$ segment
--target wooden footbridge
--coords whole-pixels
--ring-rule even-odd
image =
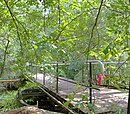
[[[74,112],[72,107],[71,105],[71,109],[66,107],[64,104],[67,102],[72,103],[70,104],[76,107],[74,108],[78,107],[82,108],[81,109],[79,114],[85,114],[89,112],[89,109],[85,107],[87,107],[88,103],[92,103],[96,107],[95,109],[97,114],[106,114],[102,112],[116,111],[115,110],[115,109],[119,109],[125,111],[127,111],[128,97],[128,92],[124,91],[120,91],[116,89],[112,89],[104,87],[93,86],[93,82],[92,78],[93,78],[92,68],[92,64],[99,63],[101,67],[101,71],[103,75],[105,70],[104,65],[102,62],[93,60],[92,61],[88,61],[89,65],[89,85],[87,85],[87,84],[72,80],[73,79],[64,78],[59,76],[52,76],[50,74],[43,72],[45,73],[36,73],[36,75],[34,75],[34,80],[35,82],[40,84],[40,88],[51,97],[55,101],[63,107],[71,113],[69,114],[75,114],[78,112]],[[56,67],[56,69],[57,75],[58,75],[58,66],[60,65],[57,63],[52,65]],[[52,91],[53,93],[53,95],[52,95],[47,91]],[[84,103],[84,107],[83,109],[83,105]],[[64,64],[59,64],[61,65],[63,65]],[[53,97],[55,96],[56,98]],[[77,110],[79,110],[78,108]]]
[[[57,63],[40,66],[40,70],[38,70],[37,66],[34,66],[36,70],[35,74],[32,79],[26,77],[29,81],[34,82],[39,84],[39,87],[41,91],[38,90],[38,95],[43,96],[39,98],[47,98],[46,100],[50,102],[50,100],[47,100],[48,98],[52,100],[52,105],[50,105],[54,108],[58,108],[64,112],[62,113],[75,114],[86,114],[92,110],[94,108],[96,114],[109,114],[106,112],[108,112],[112,111],[113,113],[117,109],[123,110],[123,111],[127,112],[128,96],[128,91],[122,91],[115,89],[111,89],[107,87],[100,86],[97,86],[97,81],[95,85],[93,79],[97,80],[96,74],[95,75],[93,71],[94,69],[93,65],[98,64],[99,64],[100,68],[100,72],[103,76],[106,71],[104,65],[105,64],[100,61],[96,60],[89,60],[85,63],[88,67],[80,66],[83,68],[78,71],[79,72],[80,72],[79,76],[75,76],[78,77],[76,80],[67,78],[70,76],[61,77],[59,72],[59,67],[64,66],[70,66],[70,64],[68,63]],[[9,80],[0,80],[0,82],[5,83],[13,83],[21,81],[18,79],[11,79]],[[27,96],[31,96],[29,94],[32,96],[37,96],[37,91],[33,93],[23,94],[23,95]],[[46,68],[49,67],[54,67],[50,69],[55,72],[53,73],[47,71],[46,73]],[[23,104],[28,105],[21,99],[20,99]],[[90,109],[89,104],[93,104]],[[87,73],[86,74],[85,69],[87,69]],[[40,72],[42,68],[42,73],[39,73]],[[106,63],[107,65],[110,63]],[[95,71],[98,72],[98,70]],[[73,69],[76,70],[78,69]]]
[[[37,77],[35,74],[34,78],[37,80],[35,81],[41,84],[41,85],[45,85],[48,89],[54,92],[62,98],[68,101],[71,100],[73,100],[70,102],[74,105],[81,105],[78,103],[81,103],[83,96],[89,97],[88,98],[88,100],[82,102],[86,102],[86,104],[91,102],[92,103],[96,106],[96,113],[109,112],[111,110],[115,111],[114,110],[113,106],[114,107],[117,109],[119,108],[123,110],[127,111],[128,98],[128,94],[127,92],[123,92],[115,89],[111,89],[103,87],[96,88],[90,87],[88,87],[83,84],[78,84],[74,81],[69,79],[68,80],[63,78],[57,77],[46,76],[44,80],[43,75],[44,74],[37,74]],[[86,113],[88,112],[86,108],[81,109]],[[90,88],[92,89],[92,93],[90,94]],[[90,95],[93,95],[91,97],[93,98],[90,98]]]

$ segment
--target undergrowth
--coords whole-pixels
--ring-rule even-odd
[[[17,91],[8,91],[4,92],[0,97],[3,99],[0,101],[0,112],[5,112],[13,109],[18,108],[21,106],[19,102],[17,100]]]

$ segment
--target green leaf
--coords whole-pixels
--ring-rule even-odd
[[[82,101],[88,101],[88,96],[84,95],[82,97]]]

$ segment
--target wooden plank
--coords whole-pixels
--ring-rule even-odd
[[[97,109],[96,108],[96,113],[102,114],[102,112],[106,112],[110,111],[110,109],[113,105],[111,104],[118,104],[115,106],[119,107],[119,108],[124,110],[125,113],[127,110],[128,96],[128,92],[122,91],[116,89],[112,89],[106,88],[101,86],[99,89],[100,89],[100,91],[96,91],[98,90],[93,89],[93,100],[94,98],[93,102],[95,105]],[[69,100],[67,96],[70,94],[71,95],[73,95],[73,91],[75,91],[77,95],[74,96],[75,100],[82,100],[82,95],[85,95],[87,93],[88,88],[87,88],[83,86],[84,87],[81,86],[83,85],[79,86],[83,88],[80,88],[72,85],[77,85],[72,82],[74,81],[65,81],[66,79],[65,80],[60,78],[59,76],[59,80],[58,87],[59,85],[59,90],[58,94],[62,97],[67,100]],[[56,88],[55,81],[55,79],[53,83],[53,79],[49,78],[46,78],[46,81],[45,86],[49,88],[48,89],[54,90],[55,93],[55,91],[54,89]],[[43,76],[38,74],[37,79],[36,81],[42,84],[43,82]],[[75,103],[77,102],[72,102],[73,105],[77,104]],[[82,110],[85,112],[86,112],[86,110]],[[50,76],[45,76],[48,77]],[[130,114],[129,112],[128,114]]]
[[[19,82],[21,80],[19,79],[15,79],[11,80],[0,80],[0,82]]]

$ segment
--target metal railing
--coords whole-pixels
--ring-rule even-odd
[[[36,68],[42,70],[43,74],[42,79],[42,84],[45,85],[46,85],[46,75],[48,74],[55,79],[55,92],[58,93],[59,91],[59,81],[61,80],[75,84],[79,83],[80,85],[84,86],[89,88],[89,100],[91,104],[92,102],[92,89],[96,89],[98,88],[94,88],[92,87],[96,85],[93,83],[94,79],[96,83],[97,81],[97,77],[94,76],[96,76],[93,66],[100,65],[100,67],[98,66],[97,68],[101,71],[98,73],[101,73],[104,77],[104,73],[108,72],[110,72],[106,70],[109,70],[104,68],[107,67],[111,65],[120,64],[124,63],[123,62],[102,62],[98,60],[88,60],[82,64],[87,65],[87,69],[86,73],[85,70],[84,66],[78,71],[81,72],[80,78],[81,77],[82,77],[86,78],[88,84],[85,83],[86,81],[84,83],[83,81],[81,82],[70,79],[66,78],[66,76],[63,77],[59,76],[60,69],[65,70],[59,67],[65,66],[68,67],[72,64],[70,63],[58,63],[58,62],[47,64],[41,65],[40,68]],[[36,74],[36,81],[37,79],[37,73],[40,71],[37,71]],[[38,67],[40,66],[36,66],[34,67]],[[52,73],[52,71],[54,72],[56,73]],[[127,63],[127,62],[125,63],[126,65]],[[109,87],[109,84],[108,85]]]
[[[43,85],[46,85],[46,74],[47,76],[46,70],[48,70],[47,67],[49,66],[51,71],[52,67],[51,69],[52,66],[54,71],[55,69],[55,74],[52,76],[55,80],[55,85],[56,83],[55,88],[55,92],[58,93],[59,91],[59,82],[60,80],[75,84],[79,83],[79,85],[84,86],[88,88],[89,88],[89,102],[92,103],[92,89],[95,89],[100,90],[96,88],[93,88],[93,82],[92,84],[93,80],[93,70],[92,65],[94,64],[98,64],[100,65],[101,73],[104,75],[105,70],[104,65],[101,61],[97,60],[89,60],[85,62],[82,64],[89,66],[88,70],[90,71],[88,71],[89,77],[88,75],[89,80],[88,78],[89,85],[87,85],[84,83],[76,81],[62,77],[59,76],[59,67],[62,66],[70,66],[70,63],[58,63],[58,62],[56,63],[46,64],[43,66],[42,67],[43,74],[42,81]],[[38,78],[36,73],[36,75],[36,81]],[[50,71],[50,77],[52,73]],[[83,72],[82,75],[84,75]],[[83,70],[82,68],[81,70]]]

